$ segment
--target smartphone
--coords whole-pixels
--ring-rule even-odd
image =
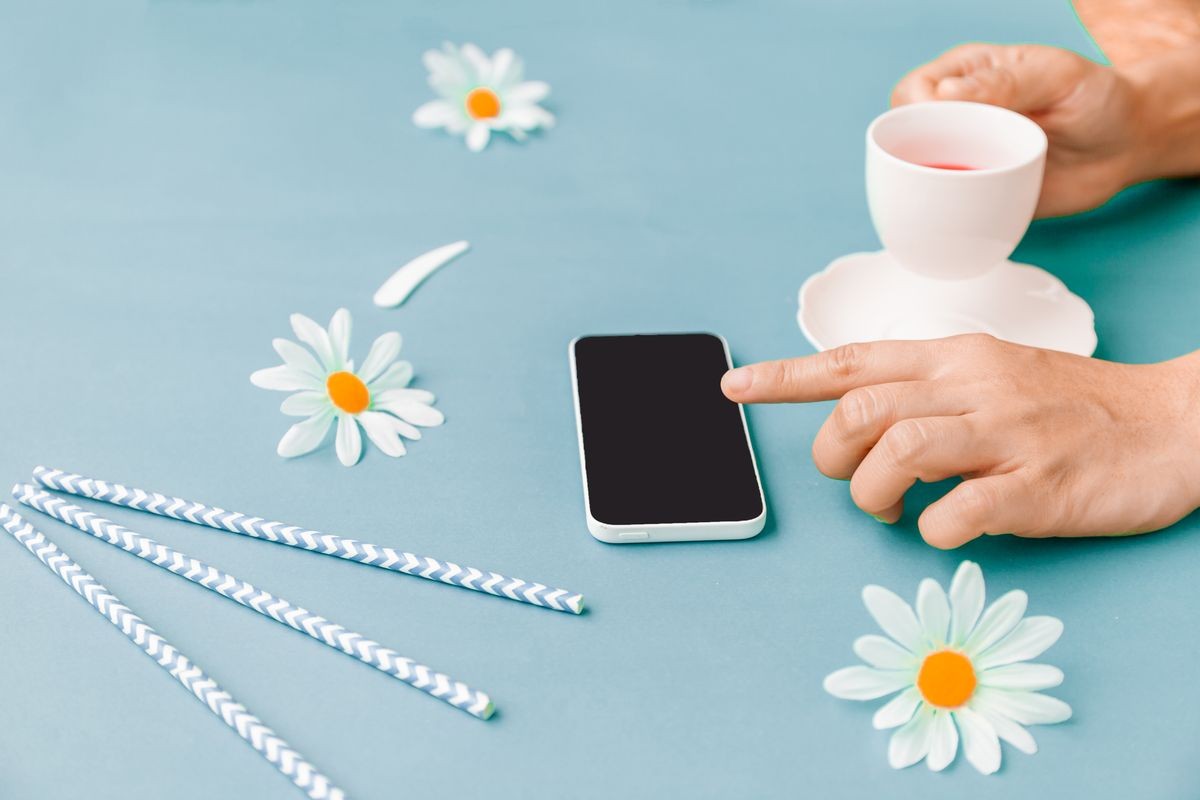
[[[722,394],[719,381],[732,364],[726,340],[710,333],[583,336],[572,341],[569,349],[588,530],[598,539],[612,544],[750,538],[762,530],[766,517],[764,497],[743,409]]]

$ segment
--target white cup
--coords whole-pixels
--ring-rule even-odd
[[[900,106],[877,117],[868,128],[866,170],[868,202],[873,224],[887,252],[901,265],[918,274],[937,279],[965,279],[980,276],[1005,260],[1017,246],[1033,218],[1041,186],[1048,140],[1041,128],[1027,117],[999,107],[969,102],[937,101]],[[966,166],[971,169],[938,169],[929,164]]]

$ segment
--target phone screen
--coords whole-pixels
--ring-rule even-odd
[[[729,364],[723,341],[712,334],[677,334],[582,337],[574,345],[576,381],[588,497],[591,515],[602,524],[621,525],[739,521],[755,519],[763,512],[762,495],[741,409],[721,393],[720,381]]]

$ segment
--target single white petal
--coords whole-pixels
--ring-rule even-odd
[[[972,700],[972,705],[993,710],[1008,717],[1016,722],[1027,725],[1036,724],[1055,724],[1069,719],[1072,713],[1070,706],[1057,698],[1034,692],[1012,691],[988,688],[979,688]]]
[[[1001,763],[1001,750],[996,730],[985,717],[966,707],[957,709],[954,713],[961,734],[964,756],[981,774],[990,775],[999,770]]]
[[[974,659],[977,669],[984,670],[997,666],[1031,659],[1040,655],[1058,640],[1063,630],[1063,624],[1059,619],[1048,616],[1033,616],[1024,619],[1004,638]]]
[[[399,457],[405,455],[406,451],[404,444],[399,438],[398,433],[394,426],[394,418],[386,414],[370,411],[365,411],[358,415],[358,420],[362,425],[371,441],[385,454],[392,457]]]
[[[409,423],[424,427],[441,426],[446,419],[440,410],[426,404],[395,401],[388,401],[373,404],[374,407],[392,414]]]
[[[876,699],[912,685],[912,674],[906,671],[883,671],[860,665],[840,669],[826,676],[823,682],[823,686],[827,692],[842,699],[859,700]]]
[[[287,365],[281,365],[274,367],[258,370],[251,374],[250,381],[255,385],[261,388],[278,391],[291,391],[314,390],[319,388],[321,384],[319,380],[312,375],[308,373]]]
[[[272,343],[275,350],[287,365],[304,372],[308,373],[321,380],[325,379],[325,371],[310,352],[298,344],[287,339],[275,338]]]
[[[863,601],[869,612],[882,629],[902,646],[915,653],[923,649],[923,634],[921,626],[912,608],[894,592],[877,585],[867,585],[862,592]]]
[[[386,368],[392,364],[400,353],[402,342],[402,338],[398,332],[390,332],[382,335],[374,341],[358,375],[363,382],[368,384],[383,374]]]
[[[420,429],[404,421],[394,417],[389,417],[393,428],[402,436],[411,440],[420,440],[422,436]]]
[[[926,757],[930,748],[930,740],[932,731],[933,711],[928,705],[924,705],[916,713],[910,721],[896,731],[889,740],[888,757],[890,766],[896,769],[901,769],[911,766]]]
[[[1026,663],[1015,663],[982,671],[979,676],[979,685],[993,688],[1034,691],[1055,687],[1062,683],[1064,676],[1060,669],[1050,665]]]
[[[487,123],[477,122],[468,129],[466,137],[466,143],[470,151],[475,152],[480,152],[487,146],[490,136],[490,129]]]
[[[1012,590],[991,604],[983,614],[975,628],[969,636],[963,646],[964,651],[970,656],[978,655],[1010,633],[1021,620],[1027,607],[1028,598],[1025,592],[1020,590]]]
[[[504,97],[505,101],[512,104],[532,105],[540,102],[550,94],[551,87],[545,81],[527,81],[514,86],[506,91]]]
[[[458,106],[444,99],[438,99],[423,104],[414,111],[412,117],[413,123],[419,128],[439,128],[448,127],[461,119],[463,112]]]
[[[917,656],[895,643],[892,639],[877,635],[868,635],[857,638],[853,644],[853,650],[861,659],[870,665],[879,669],[898,670],[906,669],[911,670],[916,668]]]
[[[327,331],[307,316],[295,312],[290,318],[293,330],[298,338],[313,349],[326,372],[336,371],[342,369],[341,363],[336,358]]]
[[[985,585],[980,567],[975,562],[963,561],[957,569],[950,586],[949,597],[951,608],[951,620],[949,644],[958,645],[965,641],[973,628],[983,608],[985,599]]]
[[[428,391],[420,389],[391,389],[383,390],[379,388],[382,381],[381,377],[367,386],[372,392],[372,396],[379,401],[393,401],[428,404],[433,404],[436,399],[435,395]]]
[[[290,416],[303,416],[307,417],[330,408],[330,401],[327,393],[316,391],[303,391],[290,396],[283,401],[280,408],[281,412]]]
[[[950,609],[948,600],[944,590],[938,582],[927,577],[920,583],[917,596],[916,609],[927,642],[934,647],[941,647],[946,643],[950,618]]]
[[[411,382],[413,375],[413,368],[411,363],[406,361],[399,361],[393,364],[378,377],[366,383],[373,397],[378,393],[388,392],[406,387]]]
[[[277,454],[285,458],[289,458],[303,455],[317,448],[321,444],[325,437],[333,417],[332,411],[328,409],[316,414],[304,421],[291,426],[281,439],[277,447]]]
[[[430,74],[429,78],[431,85],[440,85],[455,84],[464,86],[470,82],[464,65],[453,45],[446,43],[444,51],[430,50],[425,52],[422,57],[424,63]]]
[[[985,702],[980,703],[977,698],[973,698],[969,706],[985,718],[993,727],[1000,739],[1004,740],[1021,751],[1031,755],[1037,753],[1037,744],[1031,733],[1025,728]]]
[[[930,748],[926,761],[928,768],[932,771],[941,771],[953,761],[957,752],[958,742],[958,734],[951,712],[946,710],[938,710],[934,712],[930,742]]]
[[[343,366],[349,361],[349,348],[352,324],[350,312],[345,308],[339,308],[331,318],[329,329],[329,335],[333,352]]]
[[[513,51],[509,48],[501,48],[494,52],[491,61],[490,70],[485,82],[495,86],[503,86],[508,79],[508,74],[516,59]]]
[[[509,108],[494,120],[493,127],[503,129],[519,129],[523,131],[531,131],[540,128],[550,128],[554,126],[555,120],[554,115],[538,106],[522,106],[518,105]]]
[[[358,424],[353,416],[348,414],[339,415],[336,437],[336,452],[341,463],[347,467],[355,465],[361,457],[362,445]]]
[[[468,75],[470,82],[477,84],[486,82],[491,73],[491,64],[489,59],[479,47],[472,43],[466,43],[459,48],[459,55],[463,62],[469,67],[472,74]]]
[[[914,687],[902,692],[877,710],[872,719],[874,729],[882,730],[894,728],[909,722],[922,701],[919,691]]]
[[[469,242],[462,240],[433,249],[412,259],[397,269],[380,287],[373,296],[374,305],[390,308],[402,304],[413,291],[433,273],[465,252],[469,249]]]

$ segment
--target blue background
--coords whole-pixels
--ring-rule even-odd
[[[577,618],[116,508],[109,515],[492,693],[500,713],[484,724],[249,611],[53,521],[36,519],[44,531],[354,796],[657,797],[1069,796],[1167,798],[1199,793],[1200,704],[1196,517],[1155,536],[1106,541],[983,540],[951,553],[922,544],[911,512],[899,526],[883,527],[851,505],[846,485],[818,475],[807,450],[828,405],[750,409],[771,515],[767,531],[749,542],[627,547],[600,545],[585,532],[566,354],[570,337],[603,331],[712,330],[725,334],[739,362],[810,352],[793,320],[801,281],[842,253],[876,247],[862,190],[863,131],[904,71],[963,40],[1039,41],[1096,53],[1065,3],[1006,2],[448,2],[422,5],[375,2],[5,3],[0,21],[0,366],[0,478],[17,481],[40,462],[575,589],[586,593],[592,611]],[[0,541],[0,798],[293,796],[295,789],[17,545]],[[1045,658],[1067,672],[1058,694],[1076,709],[1069,724],[1033,729],[1042,751],[1032,758],[1006,747],[1002,773],[986,779],[961,760],[941,775],[886,766],[887,734],[870,729],[873,707],[827,697],[821,676],[853,661],[851,640],[873,629],[858,592],[873,581],[912,597],[922,576],[947,580],[962,556],[982,562],[992,597],[1015,586],[1030,591],[1032,612],[1062,617],[1067,633]],[[1036,224],[1015,257],[1051,268],[1096,308],[1102,357],[1143,362],[1181,354],[1200,342],[1200,192],[1194,182],[1141,187],[1089,216]],[[340,304],[354,311],[357,358],[382,331],[401,330],[420,385],[435,391],[449,420],[395,462],[373,451],[353,470],[339,466],[331,448],[288,462],[273,453],[289,422],[246,376],[277,361],[269,345],[295,310],[325,321]],[[419,54],[445,40],[517,48],[531,77],[550,81],[560,127],[521,146],[502,139],[478,156],[444,135],[414,129],[409,114],[430,96]],[[370,294],[405,259],[460,237],[475,247],[393,312],[372,308]],[[945,486],[917,491],[918,508]]]

